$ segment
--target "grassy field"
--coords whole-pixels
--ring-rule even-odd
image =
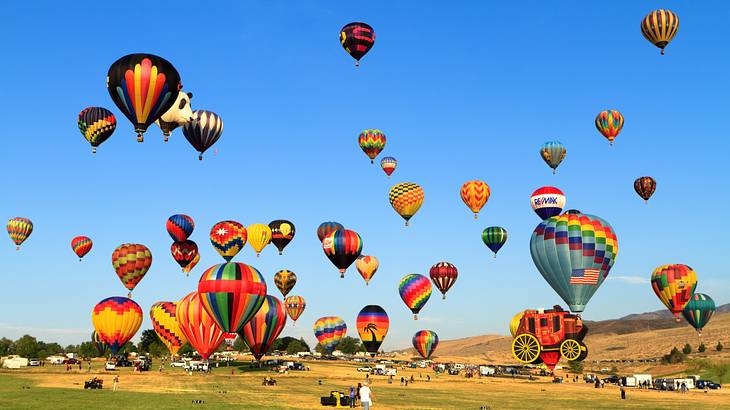
[[[96,363],[90,374],[87,370],[67,372],[62,366],[0,372],[0,408],[19,409],[53,408],[58,409],[114,409],[185,408],[308,409],[321,408],[318,399],[333,390],[346,391],[350,385],[364,381],[364,374],[356,372],[354,364],[334,362],[310,362],[311,370],[282,374],[250,369],[246,366],[215,369],[212,373],[187,375],[180,369],[134,373],[127,369],[111,372],[100,371],[101,363]],[[436,375],[421,369],[400,369],[394,384],[388,384],[386,377],[372,376],[372,387],[376,398],[374,409],[438,409],[447,408],[470,409],[488,408],[595,409],[637,408],[656,409],[697,408],[709,409],[730,408],[730,392],[720,391],[680,393],[628,390],[628,400],[620,401],[618,388],[609,385],[604,389],[596,389],[585,383],[552,384],[547,378],[539,378],[533,381],[496,378],[467,379],[462,376]],[[105,388],[101,390],[83,390],[83,382],[95,375],[105,379]],[[272,375],[278,382],[277,386],[261,386],[265,375]],[[417,380],[408,386],[400,386],[400,376],[412,376]],[[113,374],[120,376],[119,392],[111,391]],[[425,380],[427,374],[431,376],[430,383]]]

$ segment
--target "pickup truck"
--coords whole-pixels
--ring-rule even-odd
[[[358,367],[357,370],[359,372],[365,372],[369,373],[371,372],[373,368],[370,366],[364,366],[362,367]]]

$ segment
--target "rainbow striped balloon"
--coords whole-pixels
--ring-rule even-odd
[[[172,355],[177,355],[178,350],[188,341],[181,330],[176,317],[177,303],[165,301],[163,302],[158,302],[152,305],[150,311],[150,316],[154,329],[158,336],[167,347]]]
[[[620,132],[624,124],[624,117],[618,110],[604,110],[597,115],[595,119],[595,125],[598,131],[608,140],[610,145],[612,146],[613,142]]]
[[[399,294],[404,302],[414,315],[414,320],[418,319],[418,314],[430,297],[432,293],[432,286],[430,280],[425,276],[417,274],[408,274],[402,278],[399,284]]]
[[[77,236],[72,239],[71,244],[72,249],[79,258],[80,262],[84,256],[92,249],[93,244],[92,240],[88,237],[84,236]]]
[[[386,143],[386,136],[382,131],[375,129],[366,129],[359,135],[358,142],[360,147],[363,151],[370,159],[373,164],[374,160],[384,148]]]
[[[201,356],[205,360],[216,351],[224,339],[224,333],[209,314],[205,310],[202,303],[202,298],[198,292],[191,292],[177,303],[176,318],[178,322],[180,329],[187,339],[190,344]]]
[[[662,265],[655,269],[651,276],[651,285],[656,295],[662,302],[674,315],[677,321],[679,321],[679,314],[682,312],[694,293],[697,283],[697,277],[695,271],[689,266],[682,264]]]
[[[92,310],[92,322],[100,341],[104,342],[114,355],[134,336],[139,329],[142,322],[143,316],[142,310],[138,304],[132,300],[124,297],[109,297],[99,302]]]
[[[189,216],[182,214],[176,214],[169,217],[166,223],[166,229],[171,238],[176,242],[181,242],[187,240],[194,230],[195,225],[193,219]]]
[[[268,351],[285,326],[287,316],[283,304],[275,297],[270,295],[266,295],[263,303],[258,311],[251,320],[244,325],[239,334],[249,347],[256,360],[260,360]]]
[[[347,269],[360,255],[362,250],[363,244],[362,240],[359,234],[352,230],[342,229],[333,232],[322,241],[323,251],[328,258],[338,269],[341,274],[340,278],[344,278],[344,274]]]
[[[295,323],[304,311],[306,307],[306,303],[304,298],[300,296],[290,296],[286,297],[284,302],[286,311],[289,316]]]
[[[345,322],[340,317],[334,316],[320,317],[313,325],[313,329],[315,336],[324,350],[327,352],[332,352],[347,332],[347,327]]]
[[[77,123],[79,130],[92,147],[92,153],[96,153],[98,146],[109,138],[113,133],[117,124],[116,119],[112,112],[105,108],[101,107],[87,107],[79,113]]]
[[[320,224],[317,230],[317,235],[320,242],[324,241],[324,238],[328,236],[332,233],[338,230],[345,229],[343,225],[337,222],[333,222],[324,222]]]
[[[31,234],[33,230],[33,224],[31,220],[27,218],[17,217],[9,220],[6,227],[9,235],[11,239],[16,245],[16,249],[19,250],[21,245]]]
[[[437,347],[439,342],[438,335],[434,332],[430,330],[420,330],[414,335],[412,339],[412,343],[417,352],[425,359],[429,359]]]
[[[256,268],[242,263],[232,262],[212,266],[203,273],[198,284],[198,290],[204,307],[207,313],[211,315],[222,331],[228,333],[239,332],[242,328],[256,313],[264,302],[267,290],[266,284],[263,277]]]
[[[366,305],[359,313],[356,320],[357,329],[363,344],[367,352],[373,357],[376,355],[389,329],[389,319],[387,314],[383,308],[377,305]]]

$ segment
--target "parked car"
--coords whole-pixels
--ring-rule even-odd
[[[114,371],[116,368],[116,363],[112,361],[108,361],[110,362],[106,362],[105,366],[105,370],[110,371]]]
[[[563,377],[554,377],[552,381],[552,383],[563,383]]]
[[[40,361],[39,359],[31,358],[28,362],[28,366],[38,366],[40,365]]]
[[[73,358],[68,358],[63,361],[63,364],[67,364],[72,365],[78,364],[81,362],[77,359]]]
[[[721,389],[721,385],[712,381],[708,380],[698,380],[695,384],[697,389],[710,389],[714,390],[717,389]]]
[[[170,367],[173,367],[184,368],[186,365],[185,361],[175,361],[170,363]]]
[[[371,372],[373,368],[370,366],[364,366],[362,367],[358,367],[357,370],[359,372],[365,372],[369,373]]]
[[[604,383],[617,384],[620,380],[619,376],[615,375],[612,375],[602,379]]]

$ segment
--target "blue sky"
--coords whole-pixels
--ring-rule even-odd
[[[647,282],[653,268],[666,263],[686,263],[697,270],[700,290],[721,303],[730,301],[725,250],[728,202],[726,158],[730,60],[723,48],[730,39],[725,25],[730,6],[724,2],[561,2],[559,6],[538,1],[514,5],[490,2],[466,2],[446,7],[443,2],[398,3],[390,2],[249,2],[183,3],[128,2],[123,8],[87,1],[72,7],[52,2],[17,2],[6,5],[0,73],[5,146],[1,217],[28,216],[36,229],[19,253],[8,239],[0,249],[2,284],[0,335],[15,337],[29,332],[46,340],[77,343],[89,337],[91,307],[106,296],[127,294],[110,265],[111,250],[123,242],[142,242],[152,249],[154,264],[133,295],[145,312],[158,300],[178,300],[194,288],[202,269],[223,261],[208,243],[208,229],[219,220],[233,219],[247,225],[286,217],[296,223],[297,235],[281,257],[272,245],[257,259],[249,246],[236,258],[261,270],[274,296],[273,273],[287,267],[300,278],[292,293],[303,296],[309,305],[297,324],[282,333],[314,340],[310,325],[321,315],[341,315],[356,337],[355,316],[365,304],[383,305],[392,322],[384,348],[406,347],[417,329],[434,329],[443,340],[486,333],[507,333],[508,319],[519,310],[564,304],[536,271],[529,253],[529,236],[539,221],[527,203],[531,191],[543,185],[558,185],[567,195],[567,207],[604,217],[619,234],[619,254],[613,270],[584,313],[585,319],[602,319],[663,308]],[[201,162],[178,130],[165,145],[157,128],[151,127],[143,144],[136,143],[132,127],[113,104],[104,86],[107,67],[119,57],[132,52],[150,52],[169,59],[181,74],[184,89],[194,92],[193,108],[216,111],[226,126],[217,148]],[[315,234],[318,223],[333,219],[362,234],[365,254],[378,256],[382,266],[368,288],[352,266],[343,281],[323,253]],[[397,294],[397,282],[407,273],[427,274],[429,267],[442,259],[456,264],[461,275],[444,302],[435,293],[415,322]],[[165,221],[173,212],[190,214],[198,226],[191,238],[201,246],[202,262],[187,279],[170,256]],[[113,109],[120,124],[95,157],[76,127],[77,112],[93,104]],[[663,56],[640,34],[639,21],[649,10],[668,7],[680,15],[680,31]],[[377,42],[358,70],[338,43],[338,31],[345,23],[366,20],[376,30]],[[426,191],[426,202],[407,229],[386,200],[390,185],[405,181],[419,182]],[[357,135],[364,128],[381,128],[389,138],[384,155],[396,156],[400,164],[390,180],[358,150]],[[493,194],[476,222],[457,195],[461,183],[480,178],[490,185]],[[593,117],[607,107],[621,110],[627,121],[613,148],[594,129]],[[537,154],[541,143],[555,138],[567,145],[567,157],[554,176]],[[499,225],[508,229],[510,238],[495,260],[479,238],[487,225]],[[633,179],[644,174],[657,178],[659,188],[647,207],[633,191]],[[79,264],[68,242],[80,233],[94,238],[94,250]],[[142,329],[152,327],[146,316]]]

